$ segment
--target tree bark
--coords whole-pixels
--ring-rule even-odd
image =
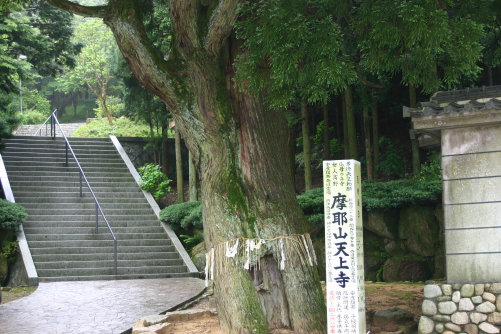
[[[330,144],[329,127],[330,125],[329,120],[329,116],[327,104],[326,103],[323,107],[324,130],[323,137],[323,153],[324,160],[329,160],[330,156]]]
[[[162,123],[162,132],[161,153],[161,166],[163,174],[164,174],[169,177],[168,158],[168,125],[164,123],[163,125]]]
[[[348,135],[347,141],[348,149],[348,159],[357,159],[358,157],[357,149],[356,130],[355,118],[353,106],[352,90],[350,86],[345,91],[346,118],[347,135]]]
[[[305,191],[311,190],[312,186],[312,180],[311,157],[311,143],[310,136],[309,119],[309,115],[306,101],[302,99],[301,104],[301,117],[302,129],[303,145],[304,169]]]
[[[412,163],[413,170],[413,174],[415,175],[419,174],[420,170],[420,164],[419,145],[417,137],[413,135],[411,138]],[[411,108],[415,108],[417,104],[416,90],[415,86],[411,85],[409,85],[409,94],[410,106]]]
[[[95,16],[101,16],[114,33],[118,45],[133,73],[145,87],[157,95],[166,103],[176,122],[176,129],[181,133],[201,172],[201,190],[204,236],[208,249],[218,249],[227,242],[249,238],[259,238],[269,245],[253,260],[248,270],[242,264],[242,254],[231,259],[220,253],[217,259],[225,267],[214,275],[214,288],[221,326],[229,333],[266,333],[273,328],[288,328],[297,333],[326,333],[326,308],[315,267],[303,264],[294,256],[284,263],[284,267],[279,266],[280,251],[270,240],[284,240],[308,232],[309,226],[296,200],[289,163],[287,122],[283,113],[269,110],[263,106],[263,98],[236,89],[233,84],[235,57],[240,53],[232,29],[236,16],[237,0],[220,0],[214,10],[207,10],[199,0],[169,0],[169,13],[173,33],[171,55],[158,55],[146,35],[141,18],[140,2],[131,0],[109,0],[104,10],[100,7],[96,9]],[[46,0],[78,14],[80,6],[85,15],[92,15],[93,7],[71,5],[67,0]],[[254,266],[259,259],[260,266]]]
[[[182,165],[181,142],[181,138],[179,130],[175,127],[175,145],[176,167],[176,173],[177,195],[177,203],[184,203],[184,187],[183,172]]]
[[[347,117],[346,98],[346,90],[342,95],[342,114],[343,134],[343,141],[344,155],[344,159],[349,159],[349,147],[348,143],[349,141],[347,121]]]
[[[197,175],[197,173],[194,161],[191,152],[189,152],[189,201],[197,201],[198,199]]]
[[[367,172],[367,178],[370,182],[374,179],[373,172],[372,148],[370,137],[371,135],[371,129],[369,115],[369,108],[366,101],[363,107],[363,118],[364,136],[366,164]]]
[[[372,111],[372,115],[373,123],[372,121],[373,145],[373,156],[374,166],[373,171],[374,169],[374,178],[377,179],[377,170],[379,163],[379,121],[377,101],[377,100],[373,91],[372,98],[373,96]]]

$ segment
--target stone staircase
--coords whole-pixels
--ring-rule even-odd
[[[79,194],[80,186],[78,169],[70,154],[69,166],[65,166],[65,147],[63,138],[31,137],[15,137],[5,141],[5,148],[2,155],[16,202],[24,206],[29,216],[23,225],[27,240],[40,281],[123,279],[192,276],[136,182],[110,139],[69,138],[70,143],[105,214],[118,241],[118,275],[114,276],[113,240],[102,218],[99,218],[99,233],[95,233],[96,206],[84,182],[82,198]]]
[[[19,136],[31,136],[35,135],[35,132],[41,127],[40,123],[35,125],[20,125],[13,133],[14,135]],[[86,124],[85,122],[80,122],[78,123],[61,123],[61,128],[67,137],[70,137],[75,130],[82,126]],[[45,135],[46,130],[45,125],[42,129],[42,134]],[[47,125],[47,130],[50,134],[50,125]]]

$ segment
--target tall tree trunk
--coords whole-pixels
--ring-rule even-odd
[[[348,139],[347,141],[348,147],[348,159],[357,159],[358,157],[357,149],[356,130],[355,117],[353,105],[352,90],[349,86],[345,91],[346,116],[346,123]]]
[[[157,54],[145,31],[138,2],[131,0],[110,0],[103,6],[82,6],[66,0],[46,0],[64,9],[85,15],[102,17],[113,32],[121,51],[134,74],[145,87],[160,97],[169,107],[175,118],[177,131],[181,132],[190,150],[200,164],[204,236],[208,249],[214,249],[215,264],[214,287],[220,322],[226,333],[265,333],[274,328],[288,328],[297,333],[321,334],[326,332],[326,307],[315,267],[301,261],[301,257],[292,251],[284,260],[281,250],[290,246],[297,236],[309,231],[309,225],[298,204],[293,188],[287,146],[287,123],[283,113],[268,110],[263,107],[263,99],[248,92],[235,90],[233,85],[235,57],[239,54],[239,44],[232,32],[237,16],[238,0],[219,1],[217,10],[211,11],[199,7],[205,2],[190,0],[169,0],[169,14],[173,34],[174,52],[167,59]],[[251,257],[246,256],[245,247],[240,247],[234,257],[226,256],[225,245],[234,245],[238,239],[245,245],[248,238],[260,239],[265,245]]]
[[[193,157],[191,152],[189,152],[189,201],[197,201],[198,199],[197,175],[197,173],[194,161],[193,162]]]
[[[493,79],[492,66],[487,66],[488,81],[488,85],[491,86],[493,85]]]
[[[372,115],[373,123],[372,121],[373,145],[373,153],[374,169],[373,167],[374,173],[374,178],[377,179],[377,170],[379,163],[379,121],[378,110],[377,99],[375,98],[375,94],[373,91],[372,98],[373,96],[372,111]]]
[[[364,132],[365,152],[367,172],[367,176],[368,180],[372,181],[374,179],[373,172],[372,148],[370,137],[371,135],[371,128],[369,116],[369,108],[366,101],[363,106],[363,124]]]
[[[166,123],[162,124],[162,131],[161,152],[161,164],[162,172],[167,176],[169,176],[168,151],[168,125],[169,124]]]
[[[182,165],[181,142],[181,138],[179,130],[176,126],[175,129],[175,145],[176,167],[176,173],[177,195],[177,203],[184,203],[184,187],[183,172]]]
[[[349,143],[348,126],[347,116],[346,99],[346,90],[342,95],[342,113],[343,133],[343,139],[344,155],[344,159],[349,159],[349,148],[348,141]]]
[[[330,146],[329,125],[330,127],[329,118],[328,107],[326,103],[323,107],[324,130],[323,137],[323,154],[324,160],[328,160],[330,157]]]
[[[415,175],[419,174],[420,170],[420,166],[419,145],[418,138],[414,135],[412,135],[411,138],[412,163],[413,169],[413,174]],[[415,86],[411,85],[409,85],[409,94],[410,106],[411,108],[415,108],[417,104],[416,90]]]
[[[310,136],[309,119],[309,115],[306,101],[302,99],[301,104],[301,115],[302,129],[303,145],[304,165],[304,169],[305,191],[311,190],[312,186],[312,180],[311,157],[311,143]]]

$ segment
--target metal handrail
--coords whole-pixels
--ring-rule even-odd
[[[56,124],[59,129],[65,141],[66,149],[66,160],[65,165],[68,166],[68,152],[70,152],[79,170],[80,178],[80,197],[84,196],[83,195],[82,188],[82,180],[84,181],[92,196],[94,200],[96,207],[96,233],[98,233],[98,228],[99,214],[101,215],[113,239],[114,243],[114,272],[117,276],[117,240],[107,219],[93,191],[73,150],[66,136],[63,131],[59,122],[56,115],[57,108],[47,119],[37,131],[35,134],[36,136],[39,131],[41,136],[41,130],[45,124],[46,128],[46,136],[47,134],[47,123],[50,119],[50,135],[55,141],[56,135]]]

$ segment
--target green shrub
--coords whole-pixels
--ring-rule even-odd
[[[389,138],[383,136],[379,138],[379,146],[381,153],[380,163],[376,167],[380,176],[381,175],[390,178],[396,178],[404,176],[406,165],[406,161],[401,150],[399,150]]]
[[[19,116],[21,123],[25,125],[30,124],[41,124],[47,119],[49,115],[47,115],[37,110],[26,110],[22,112],[24,113],[20,113]]]
[[[383,182],[364,183],[362,187],[363,198],[362,199],[363,206],[367,211],[376,210],[383,210],[432,203],[436,203],[440,201],[442,192],[442,184],[440,180],[424,181],[419,181],[406,179]]]
[[[8,263],[13,263],[15,260],[18,253],[18,245],[17,241],[4,241],[1,243],[0,252],[0,257],[4,257],[7,259]]]
[[[16,230],[18,226],[26,220],[27,214],[22,206],[18,205],[19,204],[12,203],[6,200],[0,199],[0,230],[5,230],[10,231]]]
[[[191,201],[178,204],[171,205],[161,210],[160,215],[160,220],[170,225],[175,232],[178,233],[188,234],[188,230],[192,227],[202,227],[201,210],[201,202],[197,201]],[[200,219],[198,222],[194,219],[198,214],[200,211]]]
[[[191,253],[192,248],[196,246],[199,243],[203,241],[203,234],[202,211],[201,202],[197,201],[192,201],[168,206],[160,211],[160,220],[170,225],[173,230],[178,234],[183,244],[187,249],[187,251]]]
[[[74,137],[95,137],[100,138],[107,137],[110,135],[114,135],[118,137],[143,137],[145,138],[150,136],[150,130],[149,126],[140,121],[136,121],[123,117],[112,120],[114,124],[110,126],[107,119],[100,119],[94,120],[74,131],[72,135]]]
[[[123,101],[118,97],[114,96],[107,96],[106,104],[108,111],[112,117],[117,117],[121,115],[125,107],[125,105]],[[94,107],[95,117],[100,118],[105,118],[106,116],[103,110],[99,99],[98,100],[97,98],[96,103],[99,107],[95,108]]]
[[[160,165],[149,163],[139,168],[139,173],[141,177],[141,181],[140,186],[143,190],[150,192],[157,200],[163,197],[167,193],[171,191],[171,189],[169,185],[171,181],[166,175],[162,173]]]

